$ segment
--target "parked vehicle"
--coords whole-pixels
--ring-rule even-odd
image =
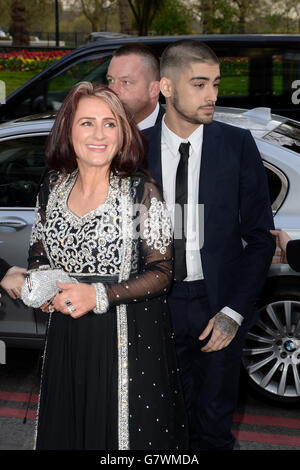
[[[258,303],[261,313],[260,319],[248,334],[244,351],[243,364],[250,382],[260,393],[285,402],[292,401],[300,401],[300,275],[290,269],[288,265],[274,264],[270,267],[269,273]],[[12,264],[27,266],[28,241],[33,221],[36,196],[45,172],[44,161],[44,148],[45,140],[53,125],[54,116],[50,114],[40,116],[31,116],[0,125],[0,257],[4,257]],[[218,107],[214,119],[251,130],[262,157],[268,178],[271,202],[276,226],[288,232],[292,238],[300,238],[300,123],[277,115],[271,115],[270,109],[262,108],[248,110]],[[40,348],[43,344],[47,315],[41,311],[25,307],[21,301],[13,301],[2,291],[0,314],[0,338],[6,342],[7,346]]]
[[[221,67],[222,77],[218,102],[219,106],[226,106],[244,108],[250,108],[262,106],[270,107],[274,113],[300,120],[300,35],[226,35],[139,37],[103,39],[103,33],[93,33],[91,37],[92,42],[74,50],[31,79],[8,96],[5,104],[0,105],[0,121],[6,121],[32,114],[57,110],[71,87],[79,81],[85,80],[106,83],[106,72],[114,50],[125,44],[138,41],[148,45],[154,49],[159,56],[168,44],[184,37],[193,38],[207,43],[216,53],[221,60]]]

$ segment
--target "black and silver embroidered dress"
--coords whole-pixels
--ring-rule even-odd
[[[107,198],[100,207],[79,218],[68,207],[68,198],[77,178],[76,171],[67,176],[51,172],[45,180],[38,197],[35,219],[30,242],[29,269],[47,264],[54,268],[61,268],[82,282],[96,283],[103,288],[107,303],[106,313],[97,314],[92,311],[77,319],[55,312],[49,316],[38,412],[36,449],[165,450],[186,449],[186,420],[176,359],[173,335],[165,296],[172,279],[172,233],[170,220],[160,189],[143,175],[122,179],[111,175]]]

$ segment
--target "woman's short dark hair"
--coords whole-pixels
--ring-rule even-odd
[[[58,112],[51,132],[47,139],[45,155],[46,155],[46,166],[52,170],[58,170],[69,174],[77,168],[77,157],[74,150],[72,139],[72,127],[75,113],[77,109],[80,99],[86,97],[96,97],[103,100],[109,107],[117,121],[119,132],[120,147],[118,152],[111,162],[110,170],[114,173],[122,177],[130,176],[145,167],[144,137],[138,129],[130,114],[126,111],[116,93],[104,85],[89,83],[91,82],[78,82],[71,90],[63,102]]]

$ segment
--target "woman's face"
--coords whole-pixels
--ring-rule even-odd
[[[72,140],[75,153],[77,157],[78,168],[90,167],[109,168],[112,160],[119,150],[119,133],[117,120],[109,107],[101,98],[95,97],[82,97],[79,102],[74,117],[72,128]]]

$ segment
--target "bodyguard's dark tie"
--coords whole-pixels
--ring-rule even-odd
[[[188,197],[188,163],[190,142],[186,143],[181,143],[179,148],[180,158],[176,175],[176,187],[175,206],[174,229],[174,252],[175,264],[174,262],[175,271],[174,276],[176,281],[182,281],[187,277],[186,254],[186,232],[187,206],[186,208]]]

